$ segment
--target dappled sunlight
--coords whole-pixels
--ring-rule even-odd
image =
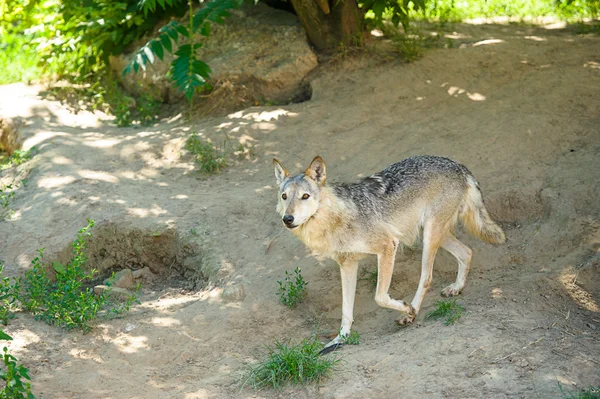
[[[105,363],[101,356],[96,353],[89,351],[85,349],[74,348],[69,351],[69,353],[72,357],[76,359],[87,360],[91,360],[99,364],[103,364]]]
[[[121,352],[130,354],[135,353],[141,350],[149,350],[150,348],[148,344],[148,338],[144,336],[135,336],[123,335],[112,339],[113,344],[118,348]]]
[[[55,176],[53,177],[43,177],[38,180],[37,185],[39,188],[50,189],[54,189],[66,186],[78,180],[72,176]]]
[[[600,306],[589,292],[585,290],[579,285],[576,283],[578,274],[572,266],[569,266],[564,269],[559,277],[559,281],[562,283],[572,300],[579,306],[589,311],[596,312],[596,313],[600,312]]]
[[[97,148],[111,148],[122,142],[122,140],[116,139],[95,139],[91,140],[86,140],[82,142],[82,144],[88,147]]]
[[[480,41],[472,44],[472,47],[476,47],[485,45],[489,45],[496,44],[505,43],[505,41],[501,39],[488,39]]]
[[[273,188],[271,185],[267,185],[260,188],[255,189],[254,191],[257,193],[262,193],[266,191],[270,191],[274,189]]]
[[[149,302],[144,302],[140,305],[138,305],[139,308],[158,309],[168,309],[175,306],[176,307],[182,305],[188,304],[202,299],[207,297],[208,292],[202,292],[197,294],[177,297],[160,298],[155,301]]]
[[[524,36],[524,39],[539,42],[547,41],[547,38],[545,38],[538,36]]]
[[[57,137],[70,137],[71,135],[67,133],[61,132],[41,131],[34,134],[33,136],[26,139],[23,144],[23,149],[28,150],[35,146],[39,146],[42,143],[53,139]]]
[[[215,396],[205,389],[200,389],[194,392],[185,393],[183,398],[186,399],[205,399],[214,397]]]
[[[178,326],[182,324],[180,320],[168,317],[155,317],[150,320],[150,321],[153,325],[161,327],[173,327]]]
[[[18,352],[19,351],[27,348],[28,345],[40,342],[42,341],[39,335],[30,330],[18,330],[20,331],[11,332],[9,335],[14,339],[3,344],[5,345],[12,351]]]
[[[150,216],[156,217],[162,215],[168,214],[168,211],[153,203],[151,209],[139,208],[127,208],[127,213],[131,216],[139,217],[144,218]]]
[[[465,94],[470,100],[475,101],[485,101],[487,97],[480,93],[474,92],[472,93],[463,88],[456,86],[450,86],[447,90],[448,95],[453,97],[457,97],[460,95]],[[446,82],[439,86],[444,88],[449,84]]]
[[[88,179],[97,181],[101,181],[114,184],[119,183],[119,179],[112,175],[105,172],[99,171],[86,170],[82,170],[77,173],[82,177]]]
[[[600,70],[600,62],[592,61],[587,61],[589,62],[585,62],[583,66],[585,68],[596,69]]]
[[[280,108],[272,111],[252,112],[240,111],[235,113],[229,114],[227,117],[230,119],[239,119],[248,120],[256,122],[267,122],[273,120],[278,120],[282,116],[296,117],[298,114]]]
[[[63,156],[55,156],[51,158],[52,163],[60,165],[69,165],[73,164],[73,161],[70,159]]]

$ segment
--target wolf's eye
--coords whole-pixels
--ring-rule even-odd
[[[285,200],[287,199],[287,194],[285,193],[282,194],[282,199]]]
[[[310,196],[309,194],[305,193],[302,197],[303,200],[305,200],[309,198]]]

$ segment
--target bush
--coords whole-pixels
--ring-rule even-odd
[[[110,314],[119,314],[128,310],[130,306],[136,299],[135,293],[125,303],[110,306],[106,291],[97,296],[91,288],[84,286],[89,283],[96,274],[95,270],[85,271],[85,264],[88,258],[85,254],[86,238],[91,235],[88,230],[94,226],[94,220],[88,220],[88,225],[79,231],[76,239],[73,243],[73,257],[65,266],[55,261],[52,265],[57,280],[53,281],[48,277],[43,261],[43,249],[38,250],[39,254],[32,262],[33,268],[25,274],[22,282],[23,290],[20,300],[24,307],[38,318],[49,324],[55,324],[69,329],[74,328],[79,328],[86,332],[91,329],[90,322],[95,319],[100,311],[105,310]]]

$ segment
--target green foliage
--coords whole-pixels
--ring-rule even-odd
[[[0,44],[0,69],[3,73],[0,73],[0,85],[18,82],[29,82],[38,79],[41,74],[41,68],[38,66],[39,58],[35,43],[32,43],[31,35],[19,35],[12,33],[8,33],[4,35]]]
[[[29,149],[31,150],[25,150],[19,149],[15,150],[9,155],[0,155],[0,170],[6,169],[11,167],[20,165],[28,160],[33,156],[34,148]]]
[[[294,278],[285,270],[286,277],[283,281],[279,280],[277,282],[279,285],[279,289],[278,293],[280,297],[281,302],[289,308],[293,308],[303,301],[306,294],[306,285],[308,284],[302,277],[300,268],[296,267],[294,271]]]
[[[415,13],[414,17],[443,23],[448,22],[459,22],[466,19],[501,17],[507,17],[521,19],[549,16],[569,21],[576,21],[585,18],[594,18],[600,15],[600,0],[594,0],[480,0],[464,2],[458,2],[454,0],[435,0],[427,1],[425,7],[421,9],[419,13]]]
[[[0,221],[4,220],[11,217],[13,211],[9,208],[10,202],[15,195],[15,191],[13,189],[13,183],[8,185],[0,185]]]
[[[30,371],[22,365],[18,364],[18,359],[9,353],[7,347],[3,347],[3,363],[4,367],[0,368],[0,379],[5,381],[5,385],[0,391],[0,399],[35,399],[35,396],[31,392],[30,377],[28,373]],[[12,338],[1,330],[0,331],[0,340],[12,340]]]
[[[43,258],[43,249],[38,250],[39,256],[32,261],[33,268],[25,274],[22,284],[24,290],[20,299],[26,310],[30,311],[38,318],[49,324],[55,324],[69,329],[74,328],[79,328],[87,332],[91,329],[90,322],[95,319],[100,311],[108,307],[108,314],[119,314],[127,310],[136,298],[134,294],[124,305],[109,307],[107,292],[97,295],[89,288],[85,286],[96,274],[95,270],[85,271],[85,265],[87,258],[85,252],[86,240],[91,234],[88,230],[94,226],[94,220],[88,220],[88,225],[79,231],[76,240],[72,243],[73,251],[72,259],[65,265],[54,261],[52,267],[55,273],[55,282],[50,279],[42,262]]]
[[[434,310],[427,314],[426,318],[436,320],[441,318],[445,318],[444,324],[449,325],[453,324],[461,318],[464,313],[465,308],[458,304],[456,299],[452,299],[445,301],[436,301]]]
[[[245,378],[244,385],[249,384],[255,388],[280,388],[286,384],[302,384],[314,382],[318,382],[329,376],[332,370],[339,360],[326,357],[321,357],[318,352],[324,347],[320,342],[312,340],[305,340],[296,345],[292,345],[276,342],[274,349],[267,346],[268,356],[257,364],[250,367],[250,369]]]
[[[0,260],[0,322],[4,325],[8,325],[8,320],[14,317],[13,313],[16,309],[18,304],[17,303],[20,291],[19,281],[13,278],[12,280],[8,277],[3,277],[4,262]]]
[[[166,51],[176,56],[171,63],[169,74],[176,87],[184,93],[188,101],[191,101],[195,90],[207,86],[211,71],[209,66],[198,58],[197,52],[202,46],[202,42],[198,42],[195,35],[198,33],[207,39],[210,35],[210,23],[223,24],[225,19],[230,16],[229,10],[241,6],[241,0],[213,0],[205,2],[201,8],[194,14],[193,9],[193,2],[189,1],[190,15],[189,24],[183,25],[177,21],[172,21],[160,29],[158,37],[152,39],[136,52],[130,63],[123,70],[124,75],[133,71],[137,73],[140,68],[145,70],[147,64],[155,62],[156,58],[163,60]],[[145,11],[156,9],[156,3],[163,7],[168,1],[150,0],[143,0],[143,7]],[[178,46],[177,50],[173,52],[181,37],[190,42]]]
[[[368,282],[374,290],[376,288],[378,280],[378,270],[374,270],[376,271],[368,272],[367,272],[365,277],[364,277],[359,280],[364,280]]]
[[[591,386],[583,391],[575,392],[565,392],[561,383],[559,381],[558,385],[563,398],[568,399],[600,399],[600,387]]]
[[[207,174],[215,173],[226,167],[229,155],[226,147],[226,143],[225,141],[221,147],[216,146],[212,143],[201,139],[195,132],[188,139],[186,143],[186,149],[192,153],[195,157],[195,161],[200,167],[200,171]]]
[[[346,345],[359,345],[360,343],[360,334],[355,330],[351,330],[350,334],[346,337],[343,338],[342,343]]]

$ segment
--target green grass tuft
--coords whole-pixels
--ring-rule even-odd
[[[591,386],[585,390],[573,393],[574,392],[565,392],[561,383],[559,381],[558,385],[563,398],[568,399],[600,399],[600,387]]]
[[[245,377],[243,385],[250,385],[256,389],[265,388],[280,388],[287,384],[302,384],[316,382],[328,377],[339,360],[320,356],[319,351],[323,348],[323,344],[314,340],[305,340],[296,345],[292,345],[276,342],[274,349],[267,346],[268,356],[258,364],[250,366],[250,370]]]
[[[465,309],[460,305],[456,303],[456,298],[451,300],[443,301],[436,301],[434,310],[427,314],[426,319],[432,319],[436,320],[440,319],[445,318],[444,324],[449,325],[453,324],[461,318],[464,313]]]
[[[208,141],[202,139],[194,132],[188,139],[186,143],[186,149],[192,153],[195,157],[195,161],[200,166],[200,171],[206,174],[212,174],[218,172],[227,166],[228,162],[228,154],[225,147],[225,142],[223,146],[219,147]]]
[[[297,267],[294,271],[295,278],[292,280],[288,271],[285,271],[286,276],[284,280],[278,280],[279,288],[278,294],[279,294],[281,302],[289,308],[293,308],[303,301],[303,300],[306,295],[306,285],[308,284],[303,278],[301,274],[301,270]]]
[[[346,345],[359,345],[360,343],[360,334],[355,330],[351,330],[350,334],[347,337],[343,338],[342,342]]]

